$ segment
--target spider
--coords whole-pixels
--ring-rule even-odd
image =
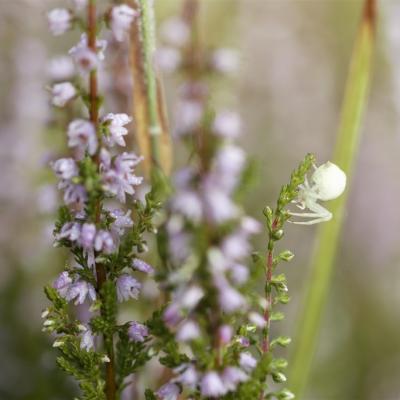
[[[346,183],[346,174],[336,165],[328,161],[317,168],[314,164],[314,172],[311,177],[311,186],[306,175],[304,184],[299,185],[299,191],[298,198],[293,201],[297,207],[303,210],[307,209],[312,212],[300,213],[288,212],[292,216],[307,218],[313,218],[308,221],[290,221],[295,224],[311,225],[321,222],[329,221],[332,217],[332,213],[318,203],[318,200],[326,201],[335,199],[341,195],[345,189]]]

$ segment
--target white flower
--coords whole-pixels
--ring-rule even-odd
[[[104,117],[103,120],[107,127],[109,132],[109,136],[106,136],[106,140],[107,144],[111,147],[117,144],[121,146],[125,146],[126,144],[123,137],[128,134],[128,130],[125,127],[125,125],[129,124],[133,119],[126,114],[122,113],[116,114],[110,113]]]
[[[188,41],[190,37],[190,29],[188,25],[182,19],[177,17],[174,17],[167,20],[161,25],[160,29],[161,35],[165,41],[171,45],[179,47],[184,46]]]
[[[126,37],[129,32],[131,24],[134,19],[139,13],[133,9],[125,4],[121,4],[112,8],[111,15],[111,23],[110,21],[111,28],[116,40],[122,42]]]
[[[77,92],[74,86],[69,82],[62,82],[64,83],[60,83],[53,85],[52,92],[52,104],[55,106],[60,107],[64,107],[67,102],[68,102],[76,96]]]
[[[229,138],[233,139],[238,137],[241,132],[241,120],[239,115],[235,112],[227,110],[224,110],[217,114],[213,123],[212,128],[215,133],[220,136],[225,138]]]
[[[249,318],[250,322],[251,322],[259,328],[263,328],[266,326],[266,322],[263,316],[258,313],[254,312],[252,312],[249,314]]]
[[[97,141],[96,132],[94,127],[92,123],[86,120],[80,119],[76,119],[69,124],[67,134],[69,139],[68,142],[69,147],[76,147],[80,155],[82,158],[86,149],[90,155],[95,155],[97,148]]]
[[[72,77],[75,73],[75,68],[73,62],[71,58],[67,56],[59,56],[49,61],[47,68],[47,72],[50,78],[55,81],[60,81],[68,79]]]
[[[165,46],[157,48],[155,55],[155,61],[157,65],[162,71],[170,73],[175,71],[180,65],[182,61],[182,57],[180,52],[176,48]]]
[[[222,48],[215,51],[212,57],[211,62],[213,66],[218,72],[226,74],[230,74],[234,73],[238,70],[239,66],[239,55],[237,51],[232,49],[226,48]]]
[[[50,11],[47,15],[50,30],[53,35],[57,36],[62,34],[69,30],[71,26],[72,17],[70,13],[67,9],[58,8]]]
[[[61,158],[63,159],[59,159],[54,162],[50,164],[55,173],[56,173],[57,177],[68,180],[78,175],[78,168],[74,159],[72,158]]]

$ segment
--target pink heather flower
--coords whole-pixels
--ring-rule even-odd
[[[132,262],[132,268],[141,272],[143,272],[147,274],[151,274],[154,273],[154,268],[142,260],[137,258],[135,258]]]
[[[95,250],[99,252],[102,251],[106,254],[110,254],[114,252],[116,247],[112,236],[109,231],[104,230],[100,230],[97,234],[95,238],[94,245]]]
[[[91,330],[88,328],[87,327],[85,331],[81,333],[81,339],[80,348],[83,350],[89,351],[93,349],[94,349],[94,337]]]
[[[231,174],[238,175],[241,171],[245,163],[246,159],[245,153],[240,147],[230,144],[222,147],[218,152],[216,156],[215,162],[215,166],[221,174]]]
[[[99,62],[97,54],[91,49],[87,47],[73,47],[69,52],[74,61],[78,68],[81,73],[86,73],[98,68],[98,64]]]
[[[222,309],[227,313],[231,313],[237,311],[238,309],[242,309],[246,306],[246,302],[244,297],[226,281],[224,277],[214,276],[214,282],[219,292],[219,303]]]
[[[263,316],[258,313],[254,312],[251,312],[249,315],[249,321],[255,325],[259,328],[263,328],[266,326],[266,322]]]
[[[133,195],[135,191],[133,187],[142,183],[143,178],[135,176],[133,168],[142,160],[142,157],[138,157],[134,154],[125,152],[118,156],[117,156],[114,162],[114,168],[106,171],[103,176],[104,189],[117,196],[117,197],[121,202],[125,203],[127,194]]]
[[[106,171],[111,167],[111,163],[112,159],[110,152],[105,149],[106,148],[101,148],[100,151],[100,170],[102,171]]]
[[[181,309],[178,304],[174,303],[170,303],[172,304],[168,305],[163,314],[163,319],[166,324],[170,327],[172,327],[178,324],[182,317],[182,314]]]
[[[249,271],[247,267],[241,264],[240,264],[235,263],[230,266],[230,275],[232,279],[232,280],[235,284],[240,285],[244,284],[248,279],[249,275]]]
[[[177,372],[181,372],[177,380],[183,385],[192,389],[194,389],[195,388],[197,384],[199,379],[199,375],[196,370],[194,366],[190,365],[187,368],[186,365],[184,365],[179,367],[174,371]]]
[[[79,241],[81,245],[84,249],[89,250],[93,248],[96,234],[96,227],[94,224],[90,223],[85,223],[82,225],[81,234],[79,240]]]
[[[130,228],[133,226],[133,222],[131,218],[130,219],[131,209],[126,212],[120,209],[113,209],[115,210],[110,211],[111,216],[115,219],[111,226],[111,229],[121,235],[124,233],[125,229]]]
[[[139,13],[133,9],[125,4],[121,4],[121,5],[113,7],[111,13],[111,22],[110,20],[111,29],[116,40],[120,42],[127,38],[130,28],[131,24],[135,18]]]
[[[236,138],[240,135],[241,131],[241,120],[239,115],[235,112],[227,110],[224,110],[217,114],[213,123],[212,128],[215,134],[225,138],[232,139]]]
[[[247,238],[242,232],[238,231],[231,234],[224,239],[221,245],[221,249],[225,256],[233,260],[239,260],[244,258],[248,256],[251,248]]]
[[[246,216],[241,219],[240,223],[240,227],[241,229],[245,234],[252,235],[262,232],[263,227],[261,223],[257,220],[251,217]]]
[[[149,334],[148,329],[146,326],[135,321],[132,321],[129,326],[128,333],[130,339],[136,342],[143,342],[145,339]]]
[[[189,320],[184,322],[183,322],[181,326],[179,328],[176,334],[176,340],[178,341],[185,342],[198,339],[200,337],[201,333],[199,325],[194,321]]]
[[[55,173],[58,178],[69,180],[74,177],[78,175],[78,168],[74,159],[72,158],[63,158],[51,163],[51,166]]]
[[[64,83],[60,83],[53,85],[52,92],[52,104],[55,106],[59,107],[63,107],[71,100],[76,96],[77,92],[74,86],[69,82],[62,82]]]
[[[55,185],[47,184],[48,185],[43,185],[38,189],[37,196],[37,204],[38,210],[42,213],[47,214],[53,213],[57,210],[58,206],[58,194],[54,186]]]
[[[176,131],[178,135],[184,135],[192,133],[199,125],[203,116],[204,111],[203,106],[199,101],[191,100],[182,100],[178,106],[178,109],[176,115]]]
[[[83,10],[87,5],[87,0],[72,0],[73,3],[77,11]]]
[[[70,287],[72,283],[72,279],[69,275],[67,271],[63,271],[57,278],[54,282],[53,284],[53,288],[57,290],[57,291],[61,297],[65,298]]]
[[[82,33],[79,43],[73,47],[69,51],[69,55],[70,55],[81,72],[82,73],[86,73],[98,68],[99,62],[105,58],[104,53],[108,43],[104,40],[96,39],[96,52],[89,48],[86,33]]]
[[[180,389],[179,388],[176,384],[172,383],[168,383],[164,385],[156,392],[156,394],[159,400],[177,400],[180,393]]]
[[[69,147],[76,147],[79,152],[81,157],[83,157],[84,151],[87,150],[90,155],[94,155],[96,152],[98,143],[97,142],[96,132],[94,127],[92,123],[86,120],[80,119],[76,119],[69,124],[67,134],[69,139],[68,142]]]
[[[218,335],[220,343],[223,345],[229,344],[232,339],[233,335],[233,330],[231,326],[229,325],[223,325],[219,328],[218,333]]]
[[[181,307],[187,309],[188,311],[193,309],[199,302],[203,297],[204,296],[204,292],[202,288],[198,286],[194,285],[193,285],[189,287],[188,287],[179,298],[179,303]]]
[[[240,365],[245,371],[249,373],[255,368],[257,364],[257,360],[249,353],[248,352],[244,352],[240,354],[239,363]]]
[[[216,224],[221,224],[233,219],[237,217],[239,212],[238,207],[234,203],[228,194],[219,187],[206,183],[203,194],[205,211],[208,220]]]
[[[49,25],[49,29],[53,35],[57,36],[61,35],[70,29],[71,25],[72,17],[70,13],[67,9],[58,8],[52,10],[48,12],[47,17]]]
[[[247,337],[241,336],[237,339],[237,341],[242,347],[246,347],[245,348],[250,346],[250,341]]]
[[[129,298],[137,299],[141,288],[141,284],[135,279],[131,276],[127,274],[122,274],[117,280],[117,297],[119,302],[121,302],[131,299]]]
[[[47,68],[47,72],[51,80],[56,81],[61,81],[69,79],[75,74],[75,70],[74,65],[71,58],[67,56],[59,56],[49,61]]]
[[[176,49],[172,47],[165,46],[157,48],[155,55],[155,62],[159,69],[165,72],[170,73],[176,71],[179,66],[181,65],[182,59],[181,53]]]
[[[58,186],[59,189],[64,189],[64,200],[65,204],[70,205],[77,205],[81,209],[84,205],[84,204],[87,199],[87,195],[86,190],[83,185],[77,185],[67,181],[61,181]]]
[[[225,395],[227,391],[221,378],[216,371],[210,371],[205,374],[201,380],[200,385],[201,395],[205,397],[209,397],[214,398],[219,397]]]
[[[79,223],[73,222],[68,222],[63,225],[60,231],[56,236],[57,241],[58,240],[65,239],[72,241],[72,242],[78,240],[81,234],[81,226]]]
[[[83,304],[88,296],[93,302],[96,298],[96,293],[95,288],[91,284],[87,282],[82,280],[78,280],[73,284],[70,287],[65,297],[67,301],[75,300],[74,305]]]
[[[238,385],[239,384],[248,380],[249,378],[247,374],[239,368],[238,367],[234,367],[230,366],[232,367],[226,367],[223,372],[222,375],[222,380],[227,391],[235,391]]]
[[[200,222],[202,218],[202,204],[201,199],[195,191],[191,190],[183,190],[178,192],[171,200],[171,209],[176,212],[180,213],[190,220],[196,223]]]
[[[226,48],[220,48],[213,53],[211,62],[213,67],[219,72],[225,74],[230,74],[234,73],[238,70],[239,66],[239,55],[237,51],[232,49]]]
[[[160,30],[161,35],[164,40],[169,44],[173,46],[180,47],[185,45],[188,41],[190,37],[190,29],[188,25],[180,18],[176,17],[172,17],[167,20],[161,25]]]
[[[105,122],[109,132],[109,136],[106,136],[105,139],[108,145],[111,147],[115,144],[122,146],[126,145],[125,141],[123,137],[128,134],[128,130],[124,126],[128,124],[133,120],[128,115],[123,113],[117,114],[110,113],[103,118],[103,122]]]

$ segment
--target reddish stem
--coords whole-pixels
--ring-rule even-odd
[[[109,335],[103,335],[108,357],[110,361],[106,363],[106,386],[105,391],[107,400],[116,400],[116,387],[114,365],[113,334]],[[90,72],[89,83],[89,109],[90,119],[97,131],[98,125],[98,116],[99,112],[98,103],[98,89],[97,72],[95,69]],[[87,29],[88,47],[95,53],[97,52],[96,45],[96,34],[97,26],[96,7],[95,0],[89,0],[87,11]],[[107,274],[104,265],[100,264],[96,264],[97,288],[97,292],[100,294],[102,288],[107,279]],[[100,223],[101,213],[101,205],[100,201],[96,205],[96,223]],[[99,157],[98,153],[93,157],[95,162],[99,165]]]

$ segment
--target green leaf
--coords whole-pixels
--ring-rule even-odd
[[[291,342],[291,338],[286,336],[280,336],[275,339],[271,341],[271,347],[273,347],[277,345],[284,347],[288,346]]]

